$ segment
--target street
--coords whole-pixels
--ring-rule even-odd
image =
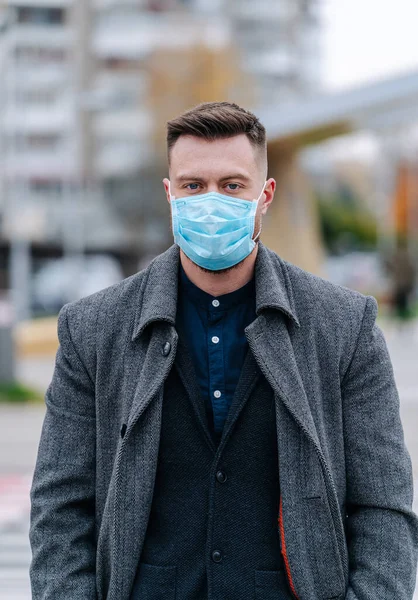
[[[30,503],[29,492],[44,413],[44,406],[0,406],[0,600],[30,600],[30,591],[28,571],[30,560],[30,550],[28,536]],[[418,511],[418,384],[416,360],[418,356],[418,321],[404,331],[400,331],[392,324],[381,325],[385,334],[393,364],[401,402],[401,413],[407,445],[412,457],[415,485],[415,499],[414,510]],[[28,360],[19,364],[19,375],[22,380],[45,390],[50,381],[55,360],[44,361]],[[418,588],[414,599],[418,600]]]

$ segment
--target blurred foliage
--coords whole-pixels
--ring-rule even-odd
[[[374,215],[365,207],[364,203],[345,188],[338,192],[328,195],[320,194],[316,195],[321,229],[325,245],[331,254],[339,254],[344,252],[361,250],[365,251],[375,249],[377,237],[377,224]]]
[[[4,383],[0,382],[0,402],[2,403],[6,402],[15,403],[42,402],[45,397],[37,391],[32,389],[17,382],[10,382]]]

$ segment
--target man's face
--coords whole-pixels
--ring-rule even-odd
[[[251,144],[246,135],[242,134],[230,138],[208,141],[198,137],[186,135],[180,137],[171,150],[169,173],[171,188],[171,195],[177,198],[198,195],[213,191],[233,197],[237,197],[250,201],[254,201],[259,197],[265,182],[265,166],[257,151]],[[275,179],[269,179],[259,202],[255,218],[255,227],[253,238],[257,235],[261,226],[262,217],[267,211],[269,205],[273,198],[275,186]],[[215,271],[199,267],[203,271],[213,273],[221,273],[237,267],[239,264],[232,267]],[[163,179],[168,201],[170,204],[169,180]]]

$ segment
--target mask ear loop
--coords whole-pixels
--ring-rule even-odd
[[[258,207],[258,203],[265,190],[265,187],[267,182],[267,180],[263,186],[262,190],[256,202],[257,202],[257,204],[256,211]],[[253,240],[255,243],[255,241],[260,234],[261,234],[262,229],[260,226],[260,230]],[[260,224],[261,226],[261,221]]]
[[[169,191],[170,201],[173,200],[175,200],[175,196],[172,196],[171,191],[171,181],[169,180],[168,186],[169,190],[167,191]]]

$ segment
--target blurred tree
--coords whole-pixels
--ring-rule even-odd
[[[159,49],[154,52],[147,63],[151,85],[151,91],[149,97],[149,109],[153,117],[154,141],[154,150],[161,163],[165,165],[166,127],[167,121],[188,109],[202,102],[228,100],[246,106],[255,105],[255,86],[248,75],[244,74],[239,65],[239,57],[237,51],[231,46],[210,46],[200,43],[186,48],[170,49]]]
[[[375,248],[377,239],[377,225],[375,217],[363,205],[358,198],[354,199],[354,194],[348,203],[346,194],[341,195],[337,193],[331,196],[317,195],[317,200],[322,233],[327,249],[334,254],[338,254],[343,251],[356,250],[367,250]]]

